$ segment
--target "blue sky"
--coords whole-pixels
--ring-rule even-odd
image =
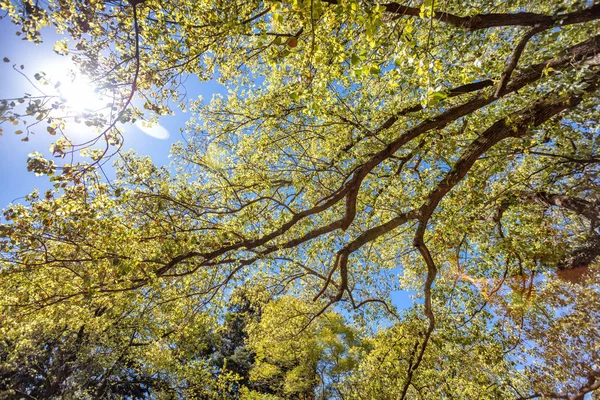
[[[56,41],[62,38],[50,28],[46,28],[42,35],[44,42],[39,45],[23,40],[14,33],[18,30],[7,18],[0,20],[0,36],[3,40],[0,44],[0,59],[6,57],[10,59],[10,63],[0,62],[0,74],[2,78],[0,86],[0,99],[20,97],[26,92],[34,94],[35,90],[27,80],[13,69],[13,64],[25,66],[24,72],[33,80],[33,76],[36,72],[49,70],[60,73],[67,73],[70,64],[68,56],[61,56],[52,51]],[[43,190],[51,187],[47,177],[36,175],[27,171],[27,154],[37,151],[47,156],[50,154],[48,147],[57,137],[49,135],[43,128],[27,142],[21,142],[23,136],[13,134],[16,128],[6,122],[2,126],[4,132],[0,139],[0,209],[12,202],[17,201],[36,188]],[[184,126],[190,115],[179,111],[175,116],[161,117],[160,124],[170,133],[168,138],[159,139],[143,133],[141,129],[131,124],[122,126],[125,139],[124,149],[135,149],[138,153],[151,156],[157,165],[167,165],[171,144],[181,140],[180,128]],[[188,98],[193,99],[200,95],[209,100],[215,92],[223,92],[223,87],[214,82],[199,82],[191,76],[186,83]],[[86,129],[83,125],[76,129]]]

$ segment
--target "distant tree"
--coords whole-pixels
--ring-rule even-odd
[[[0,343],[0,398],[26,398],[30,399],[67,398],[80,398],[88,396],[140,399],[146,398],[151,393],[166,387],[159,377],[145,376],[139,372],[140,368],[139,360],[134,360],[125,355],[109,369],[103,364],[104,360],[94,355],[87,346],[87,339],[84,325],[75,333],[65,328],[47,332],[36,332],[36,340],[29,343],[27,347],[23,346],[15,351],[14,342],[5,340]]]
[[[356,367],[366,349],[357,332],[347,325],[340,315],[330,312],[313,324],[307,325],[313,305],[291,297],[283,297],[266,305],[260,321],[254,321],[249,328],[248,348],[255,353],[255,362],[250,372],[250,380],[254,386],[249,386],[246,395],[265,393],[263,387],[268,386],[277,398],[320,399],[336,398],[344,393],[344,384],[347,377]]]

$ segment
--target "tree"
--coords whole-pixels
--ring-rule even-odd
[[[260,321],[255,321],[249,328],[248,347],[254,351],[256,360],[250,372],[250,379],[256,383],[265,382],[279,398],[322,399],[337,397],[344,392],[343,384],[345,379],[358,364],[365,349],[357,332],[347,325],[340,315],[330,312],[310,326],[306,325],[314,305],[291,297],[282,297],[266,305]],[[260,384],[257,388],[248,392],[246,396],[264,393]]]
[[[35,326],[67,325],[73,332],[99,308],[111,309],[111,318],[96,328],[99,341],[111,328],[125,350],[142,342],[158,348],[174,334],[183,347],[205,323],[194,322],[222,313],[232,288],[248,282],[269,289],[274,297],[311,305],[289,317],[299,322],[297,331],[316,335],[333,307],[352,315],[358,327],[371,328],[386,319],[395,325],[374,336],[374,350],[347,380],[362,399],[375,386],[383,398],[453,397],[580,398],[599,387],[598,315],[582,312],[582,298],[590,308],[598,305],[598,160],[599,4],[566,1],[524,2],[423,2],[417,6],[354,0],[115,2],[63,0],[42,5],[16,2],[1,4],[28,39],[40,40],[39,27],[50,22],[74,38],[56,45],[58,53],[72,53],[82,69],[93,75],[113,100],[112,112],[81,115],[84,122],[97,128],[103,147],[64,138],[51,148],[60,158],[85,148],[78,162],[58,165],[38,154],[31,155],[29,169],[53,176],[61,188],[5,210],[2,228],[2,335],[16,343],[31,336]],[[194,113],[185,129],[187,141],[172,147],[173,165],[166,169],[130,152],[120,157],[117,182],[105,183],[94,170],[123,142],[118,123],[168,113],[182,98],[181,80],[190,74],[202,79],[216,78],[230,90],[228,96],[179,104]],[[59,131],[70,121],[61,102],[43,96],[3,102],[3,121],[30,126],[31,120],[49,120],[48,133]],[[575,289],[556,289],[555,270],[587,267],[589,276]],[[398,312],[390,302],[391,291],[415,291],[420,299],[406,312]],[[177,356],[166,352],[158,368],[175,368]],[[377,371],[373,366],[388,352],[396,357]],[[193,349],[183,354],[200,364],[203,352]],[[123,342],[121,314],[133,339]],[[146,115],[132,103],[135,96],[143,99]],[[562,337],[551,339],[544,333],[549,326]],[[521,276],[521,290],[507,283]],[[193,365],[181,374],[195,377]],[[492,283],[484,291],[475,281]],[[197,382],[211,381],[207,372]]]
[[[260,320],[262,312],[262,306],[266,299],[256,299],[251,293],[241,290],[236,293],[232,296],[232,300],[225,315],[224,330],[221,336],[221,344],[216,352],[216,361],[219,367],[233,372],[241,378],[238,384],[242,387],[247,387],[249,384],[250,372],[255,360],[255,355],[253,351],[248,348],[248,325],[253,321]],[[263,392],[269,391],[268,387],[261,388]]]
[[[0,367],[0,397],[5,398],[17,397],[34,398],[52,398],[57,397],[80,398],[92,395],[99,397],[124,397],[138,399],[143,399],[150,393],[157,393],[169,386],[159,378],[140,373],[141,367],[139,360],[124,354],[111,366],[102,364],[105,360],[101,357],[94,357],[85,345],[90,338],[86,335],[85,326],[82,326],[76,334],[72,334],[67,327],[62,327],[49,332],[39,331],[35,332],[36,340],[20,341],[18,352],[14,348],[15,342],[3,340],[0,348],[2,356]],[[98,347],[98,342],[94,342],[94,347]],[[106,375],[106,370],[111,372]]]

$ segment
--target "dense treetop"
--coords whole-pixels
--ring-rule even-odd
[[[324,399],[553,398],[580,399],[600,387],[600,295],[596,257],[600,254],[599,126],[600,4],[581,1],[426,1],[380,3],[366,0],[202,1],[103,0],[3,1],[0,5],[24,38],[40,42],[40,29],[49,24],[70,37],[55,44],[55,52],[71,57],[111,103],[101,110],[74,113],[60,97],[45,94],[43,88],[57,85],[40,72],[31,81],[39,92],[0,103],[0,123],[33,141],[35,131],[57,136],[47,157],[41,152],[30,154],[29,170],[52,178],[57,190],[30,194],[24,203],[5,206],[0,238],[0,396],[30,398],[165,398]],[[181,110],[190,111],[183,142],[173,145],[171,166],[155,166],[150,158],[118,151],[123,141],[122,124],[150,120]],[[187,79],[218,80],[229,92],[211,99],[187,99],[185,83]],[[96,128],[97,137],[79,142],[65,132],[77,123]],[[413,293],[414,304],[399,309],[390,300],[396,291]],[[109,160],[116,160],[117,179],[109,183],[101,172]]]

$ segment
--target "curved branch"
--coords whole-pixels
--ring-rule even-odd
[[[430,194],[427,199],[419,210],[419,226],[415,235],[414,245],[419,251],[427,266],[427,278],[424,286],[425,308],[425,314],[429,321],[429,325],[424,337],[418,356],[409,366],[406,381],[402,391],[401,399],[405,398],[413,376],[423,357],[428,342],[435,327],[435,317],[432,309],[431,298],[431,288],[437,272],[434,260],[424,241],[424,234],[429,220],[437,206],[444,196],[465,177],[467,173],[478,159],[493,146],[506,138],[523,136],[531,126],[538,126],[559,113],[580,103],[582,99],[581,95],[573,94],[569,97],[549,96],[550,100],[544,99],[539,101],[532,107],[525,108],[516,113],[518,124],[510,124],[508,118],[497,121],[470,145],[446,176]],[[595,91],[597,87],[599,73],[586,89],[587,92]]]
[[[539,126],[554,116],[565,110],[577,106],[582,100],[582,94],[572,94],[568,97],[556,95],[552,93],[546,96],[550,99],[542,99],[530,107],[521,109],[510,118],[505,118],[496,122],[478,137],[466,150],[446,176],[430,194],[420,210],[421,214],[421,222],[417,236],[422,235],[433,212],[442,199],[454,186],[460,182],[478,159],[492,147],[499,142],[510,137],[522,137],[528,132],[529,128]],[[598,86],[599,73],[597,73],[585,89],[585,92],[594,92]]]
[[[422,360],[431,336],[435,328],[435,316],[433,310],[431,299],[431,289],[438,270],[428,248],[425,244],[422,235],[418,233],[415,239],[415,246],[418,250],[423,258],[427,266],[427,275],[424,287],[424,298],[425,314],[428,320],[428,327],[424,334],[423,341],[416,359],[411,358],[408,368],[406,380],[400,398],[401,400],[405,399],[408,389],[411,384],[414,373],[419,367]],[[415,351],[419,344],[418,338],[415,342]]]
[[[527,44],[532,37],[538,33],[548,29],[548,27],[540,25],[541,26],[537,26],[531,30],[520,40],[515,49],[508,63],[506,68],[501,77],[501,79],[494,95],[496,97],[500,97],[504,91],[510,79],[512,73],[516,67],[521,56]]]

